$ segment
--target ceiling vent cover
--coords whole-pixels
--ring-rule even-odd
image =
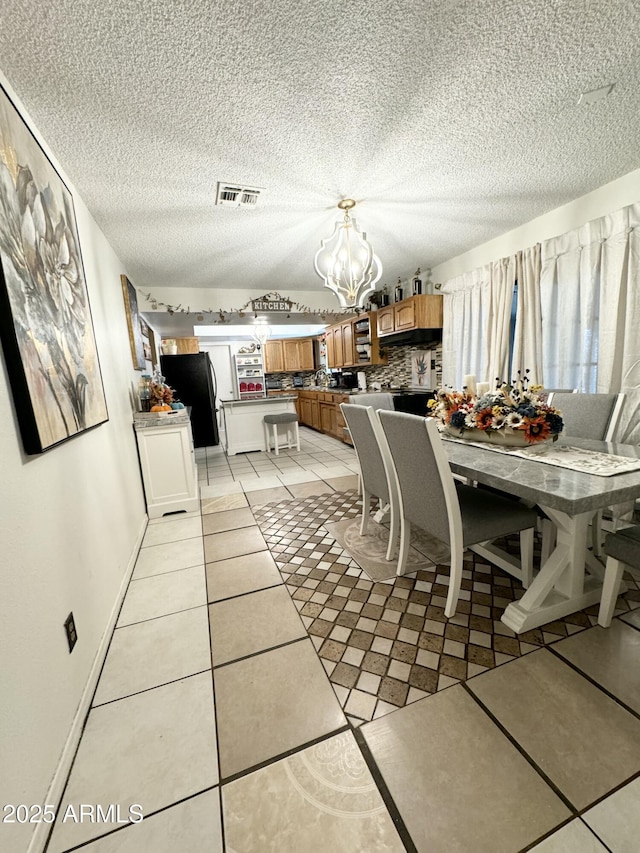
[[[217,187],[216,206],[242,207],[253,208],[257,206],[262,188],[251,187],[223,182],[218,182]]]

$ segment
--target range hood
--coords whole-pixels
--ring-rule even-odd
[[[404,332],[400,332],[380,337],[378,342],[381,349],[393,346],[404,346],[431,345],[442,341],[442,328],[432,328],[430,329],[416,329]]]

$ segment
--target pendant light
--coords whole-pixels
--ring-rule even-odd
[[[344,217],[336,223],[333,234],[326,240],[321,240],[321,247],[315,255],[314,266],[317,273],[324,281],[325,287],[334,292],[343,308],[363,307],[367,295],[373,291],[382,274],[382,266],[364,232],[358,230],[355,220],[351,218],[349,213],[355,206],[356,202],[352,199],[343,199],[338,204],[338,208],[344,212]]]

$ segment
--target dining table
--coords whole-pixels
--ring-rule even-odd
[[[555,547],[541,564],[540,569],[520,599],[508,604],[501,621],[518,635],[600,602],[605,567],[588,548],[588,527],[598,511],[616,505],[633,503],[640,495],[640,447],[629,445],[567,437],[526,448],[508,449],[442,436],[452,472],[471,481],[497,489],[538,506],[557,528]],[[554,458],[560,459],[563,465],[548,464]],[[564,465],[581,466],[579,470]]]

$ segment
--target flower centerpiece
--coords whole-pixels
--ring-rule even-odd
[[[465,387],[460,391],[439,389],[436,399],[430,400],[428,405],[432,415],[440,420],[446,433],[473,441],[489,441],[507,446],[522,446],[556,439],[563,428],[563,420],[559,410],[547,404],[540,394],[543,386],[530,384],[525,372],[524,378],[518,371],[518,379],[507,383],[496,379],[496,388],[478,396]]]

